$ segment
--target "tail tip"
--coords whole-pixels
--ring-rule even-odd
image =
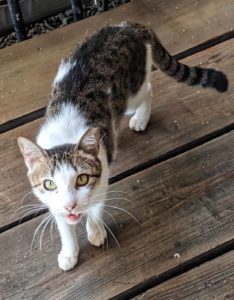
[[[217,71],[212,74],[214,76],[212,76],[213,78],[212,79],[214,88],[219,92],[222,93],[228,90],[228,81],[227,77],[223,72]]]

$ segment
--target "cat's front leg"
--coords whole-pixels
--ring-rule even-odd
[[[88,216],[86,226],[87,233],[88,239],[91,244],[96,246],[98,247],[104,244],[107,234],[102,220],[103,208],[102,210],[102,205],[101,203],[99,204],[94,206],[88,209]]]
[[[60,252],[58,256],[58,262],[59,266],[62,270],[67,271],[73,268],[74,268],[78,261],[79,248],[75,230],[75,226],[67,224],[63,217],[57,216],[55,216],[56,221],[60,235],[61,239],[62,247]]]

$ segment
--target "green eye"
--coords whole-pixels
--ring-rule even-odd
[[[83,175],[79,175],[77,178],[76,183],[77,186],[83,186],[87,184],[89,180],[89,176],[85,174],[81,174]]]
[[[43,186],[44,184],[44,188],[49,191],[52,191],[56,189],[57,187],[55,183],[51,180],[45,180]]]

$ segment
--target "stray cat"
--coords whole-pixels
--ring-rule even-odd
[[[28,176],[35,194],[44,204],[48,206],[56,221],[61,238],[62,248],[58,258],[59,267],[64,270],[72,269],[77,263],[79,250],[74,225],[78,223],[83,215],[87,216],[86,226],[88,239],[92,245],[99,246],[104,243],[106,236],[106,231],[101,220],[102,216],[102,206],[108,186],[109,167],[113,159],[116,146],[116,134],[118,130],[120,120],[124,113],[131,115],[129,126],[132,130],[141,131],[145,129],[150,118],[152,95],[150,81],[152,66],[156,66],[162,71],[176,80],[192,86],[197,85],[214,88],[219,92],[225,92],[228,87],[228,80],[222,72],[198,67],[189,67],[176,61],[161,44],[159,40],[151,29],[142,25],[127,22],[119,25],[106,27],[101,29],[77,47],[71,55],[62,61],[52,85],[52,90],[46,114],[46,119],[39,132],[36,143],[22,137],[18,137],[18,143],[28,169]]]

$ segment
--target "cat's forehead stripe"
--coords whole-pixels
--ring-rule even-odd
[[[92,155],[81,150],[77,151],[73,151],[75,150],[75,145],[71,144],[66,144],[64,145],[55,147],[52,149],[46,150],[50,161],[50,165],[52,166],[51,173],[53,177],[56,169],[60,169],[62,165],[68,165],[70,166],[77,172],[88,169],[92,176],[100,176],[101,172],[101,164],[98,158]]]

